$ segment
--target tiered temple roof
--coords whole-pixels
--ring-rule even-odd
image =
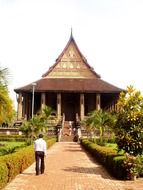
[[[36,85],[36,91],[39,92],[53,91],[58,92],[56,91],[65,92],[84,92],[93,93],[91,92],[98,93],[118,93],[122,91],[124,89],[121,89],[101,79],[99,74],[97,74],[94,70],[88,63],[86,59],[82,54],[79,49],[72,35],[72,33],[66,46],[62,52],[56,60],[55,64],[51,67],[49,69],[46,73],[42,75],[42,78],[34,82],[38,85]],[[33,82],[29,84],[20,88],[15,89],[15,92],[26,92],[31,91],[32,85]]]

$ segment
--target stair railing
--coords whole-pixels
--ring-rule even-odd
[[[78,142],[81,137],[81,125],[80,118],[77,112],[76,115],[76,121],[77,135],[77,140]]]
[[[65,120],[65,114],[63,113],[62,119],[60,123],[58,125],[58,142],[62,141],[61,140],[62,132],[64,126]]]

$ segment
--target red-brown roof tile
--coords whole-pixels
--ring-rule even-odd
[[[104,81],[98,78],[96,79],[69,79],[63,78],[59,79],[49,78],[43,78],[34,82],[36,82],[36,84],[35,91],[40,92],[46,92],[50,91],[61,92],[88,92],[108,93],[119,93],[124,90]],[[20,88],[15,89],[15,92],[27,92],[32,90],[32,83],[30,84]]]

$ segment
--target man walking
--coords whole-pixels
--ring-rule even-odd
[[[36,175],[39,175],[40,173],[43,174],[45,169],[44,156],[46,156],[46,147],[47,149],[46,145],[46,141],[44,140],[43,139],[43,134],[39,134],[39,138],[34,142],[35,155],[36,165],[36,169],[35,167],[36,171]]]

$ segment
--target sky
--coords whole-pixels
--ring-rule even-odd
[[[143,92],[143,71],[142,67],[143,63],[143,0],[0,0],[0,67],[8,67],[10,74],[9,89],[11,98],[16,102],[16,96],[14,89],[28,84],[36,80],[40,79],[43,74],[54,64],[56,59],[65,47],[70,37],[72,27],[73,36],[81,52],[86,58],[88,62],[101,77],[104,80],[118,87],[125,89],[130,85]]]

